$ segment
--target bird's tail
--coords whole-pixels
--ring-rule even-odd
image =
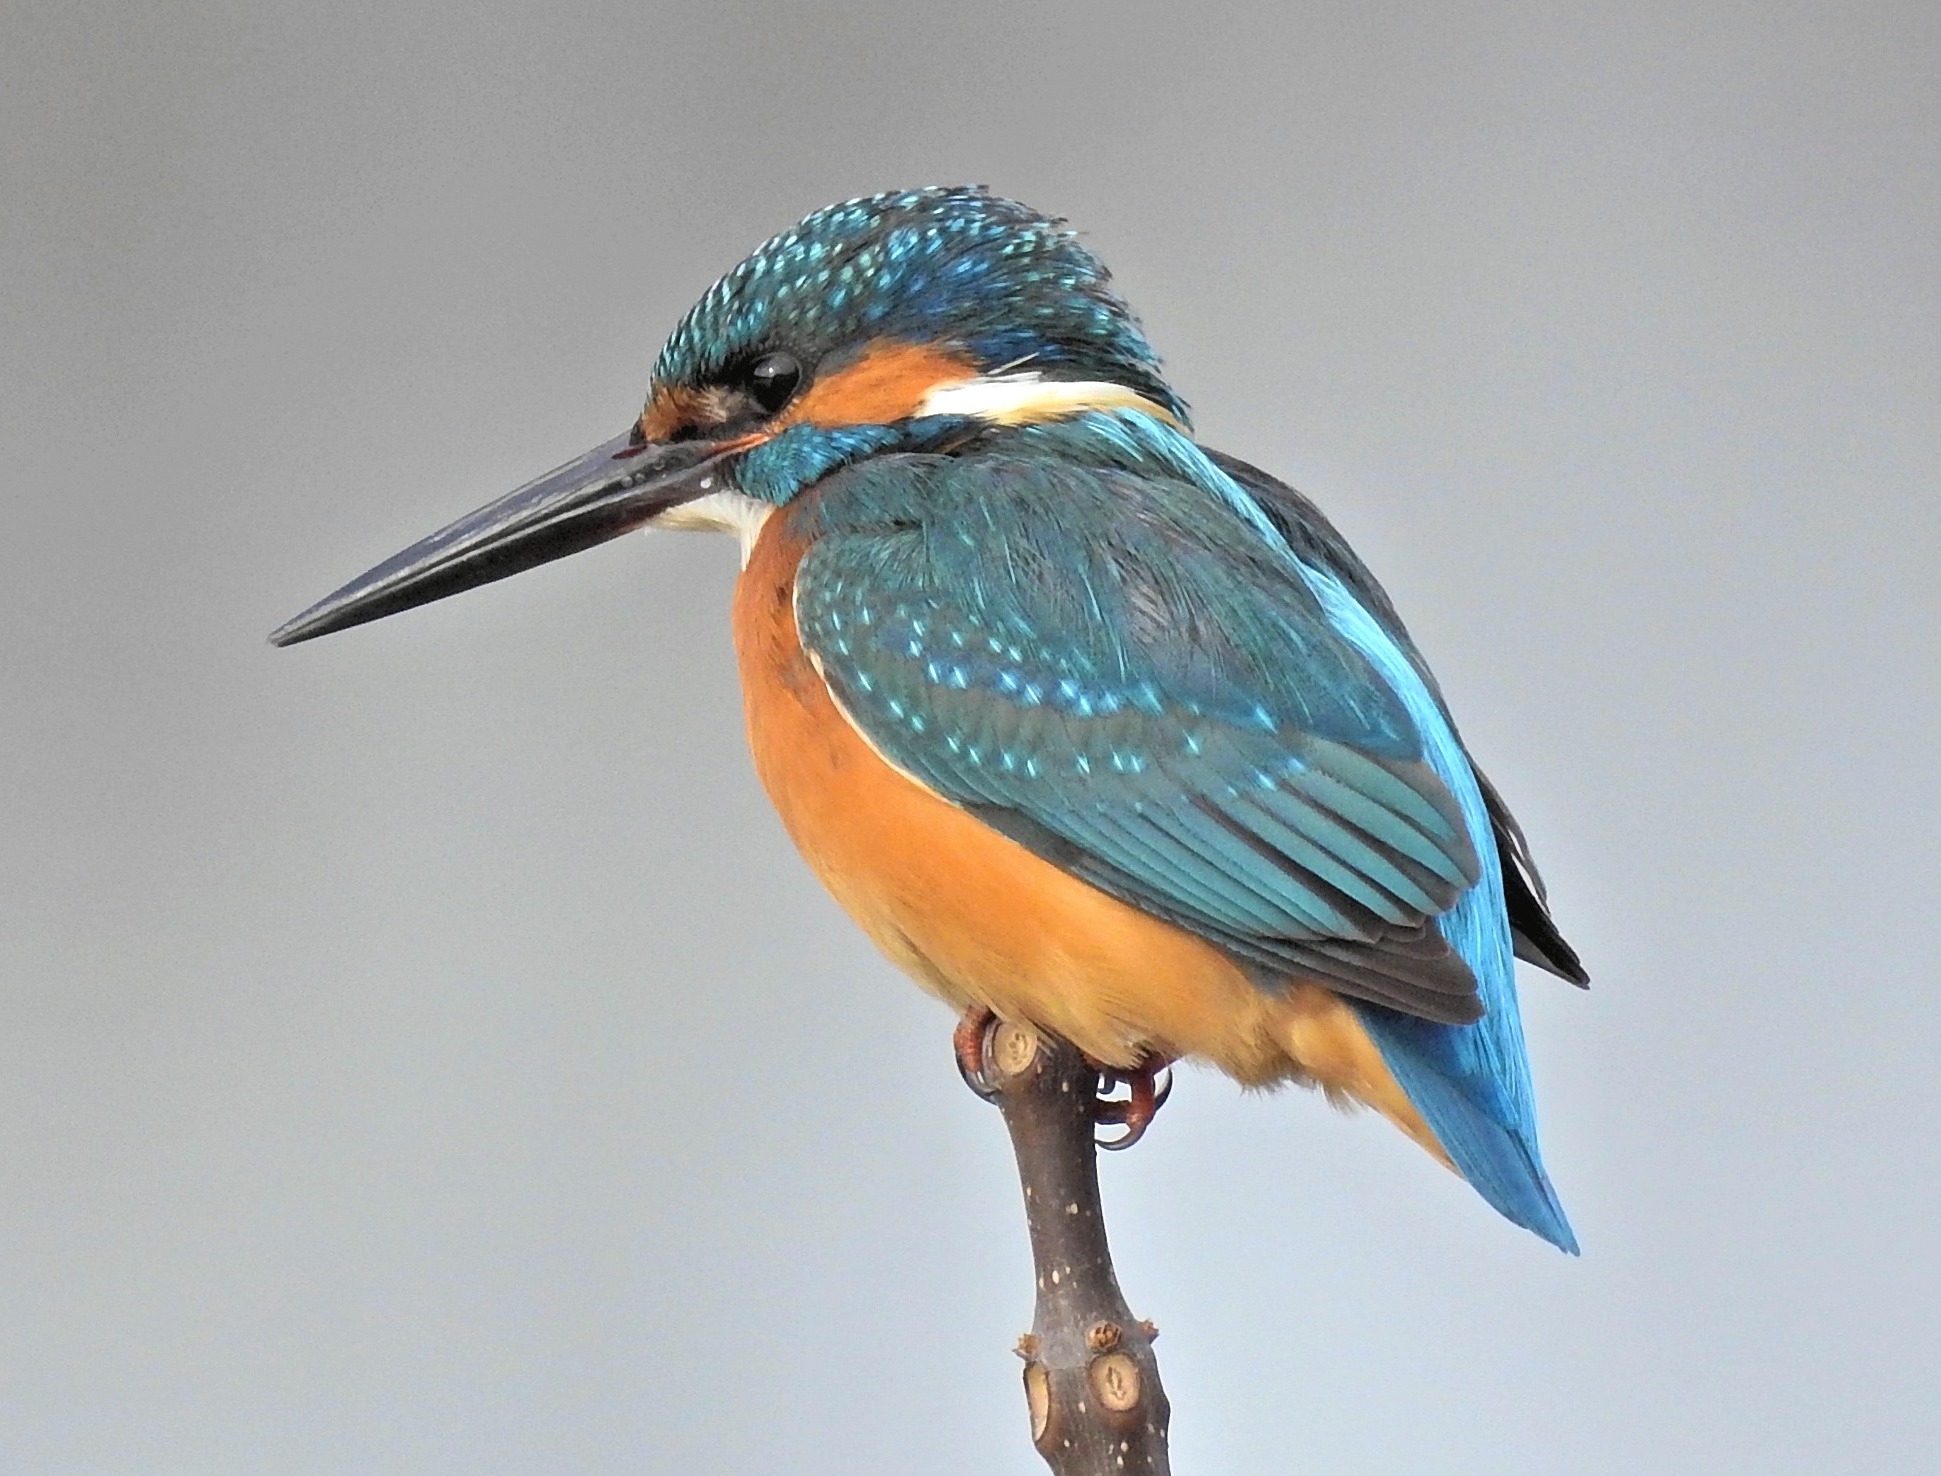
[[[1528,1115],[1477,1098],[1489,1094],[1489,1078],[1464,1067],[1450,1037],[1467,1027],[1438,1026],[1374,1006],[1361,1006],[1356,1010],[1396,1081],[1436,1137],[1457,1170],[1501,1214],[1573,1256],[1579,1253],[1578,1243],[1556,1193],[1544,1170]]]

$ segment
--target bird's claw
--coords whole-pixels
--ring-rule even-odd
[[[1170,1095],[1173,1086],[1172,1063],[1163,1056],[1148,1054],[1130,1072],[1108,1067],[1100,1067],[1100,1091],[1094,1107],[1095,1122],[1106,1127],[1119,1126],[1124,1130],[1118,1137],[1096,1139],[1099,1148],[1110,1151],[1121,1151],[1135,1145],[1142,1137]],[[1122,1084],[1128,1089],[1125,1097],[1110,1096]]]
[[[1104,1065],[1086,1058],[1098,1073],[1098,1083],[1092,1107],[1094,1124],[1123,1129],[1117,1137],[1097,1137],[1097,1147],[1114,1152],[1130,1148],[1140,1140],[1171,1093],[1173,1082],[1171,1059],[1150,1051],[1130,1070]],[[1000,1095],[990,1076],[989,1057],[993,1031],[999,1020],[988,1007],[974,1005],[966,1009],[953,1033],[953,1049],[958,1070],[966,1085],[983,1100],[994,1103]],[[1127,1090],[1124,1096],[1113,1095],[1122,1086]]]
[[[998,1021],[993,1011],[981,1005],[973,1005],[965,1011],[953,1033],[954,1054],[959,1071],[966,1085],[984,1101],[993,1102],[999,1097],[996,1087],[991,1083],[986,1064],[991,1030]]]

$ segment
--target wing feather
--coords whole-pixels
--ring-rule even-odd
[[[1314,978],[1347,994],[1436,1021],[1473,1021],[1480,1011],[1474,976],[1434,923],[1481,875],[1457,802],[1429,764],[1405,705],[1361,652],[1333,628],[1286,558],[1210,489],[1161,474],[994,455],[881,458],[833,477],[816,491],[817,535],[796,576],[797,627],[842,710],[894,764],[1056,864],[1139,908],[1190,929],[1265,976]]]
[[[1382,586],[1317,506],[1309,499],[1270,474],[1238,458],[1218,452],[1208,452],[1210,460],[1246,491],[1301,557],[1339,577],[1404,653],[1440,703],[1439,687]],[[1516,956],[1582,987],[1589,983],[1584,967],[1552,918],[1542,880],[1521,827],[1485,774],[1475,771],[1490,819],[1502,867],[1506,903]]]

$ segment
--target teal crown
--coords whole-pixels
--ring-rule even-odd
[[[810,364],[828,353],[882,338],[959,347],[985,372],[1016,369],[1052,379],[1109,381],[1129,387],[1184,419],[1186,407],[1161,378],[1159,361],[1127,305],[1111,290],[1108,270],[1061,221],[975,186],[881,193],[821,209],[766,243],[717,282],[681,320],[656,360],[655,380],[666,384],[702,384],[718,380],[763,353],[786,349]]]

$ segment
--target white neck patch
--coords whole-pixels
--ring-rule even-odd
[[[1183,430],[1174,414],[1126,386],[1108,382],[1046,380],[1034,372],[1008,375],[982,376],[936,386],[927,393],[914,412],[918,416],[947,415],[971,417],[995,424],[1018,425],[1057,419],[1088,410],[1130,409],[1152,416]]]

